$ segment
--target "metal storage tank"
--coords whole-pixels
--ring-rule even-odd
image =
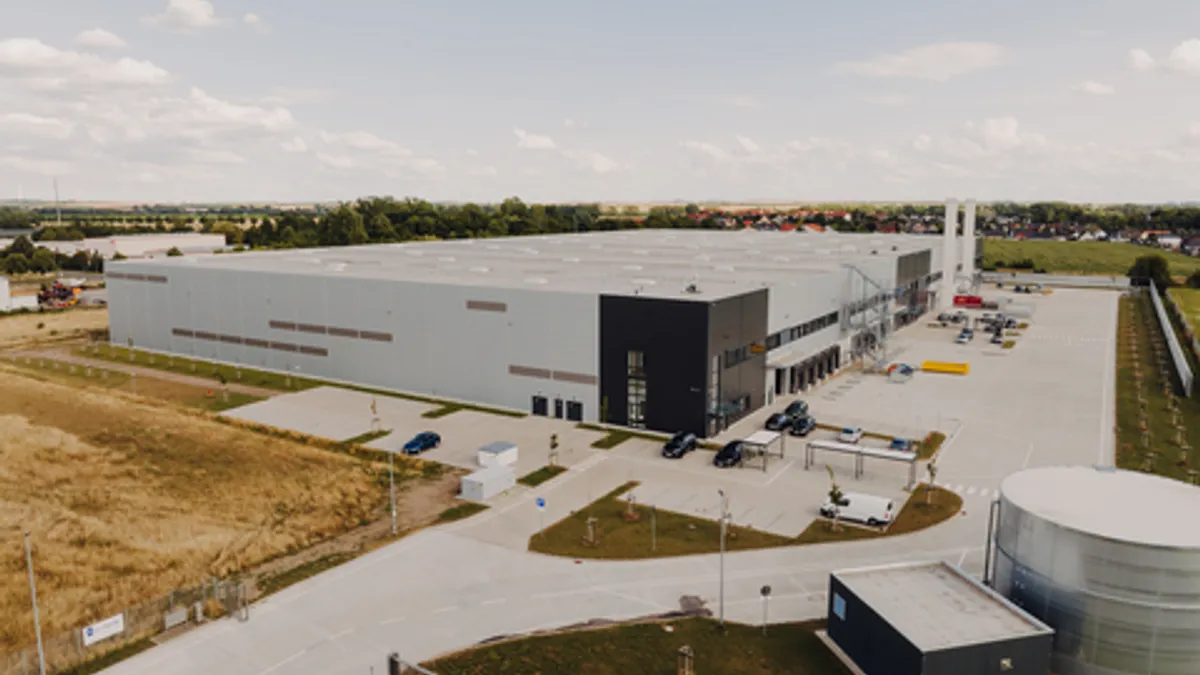
[[[1055,630],[1053,662],[1057,675],[1198,675],[1200,666],[1200,488],[1162,477],[1105,467],[1049,467],[1021,471],[1003,480],[989,541],[989,580],[996,590]]]

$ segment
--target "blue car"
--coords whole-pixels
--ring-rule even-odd
[[[430,449],[437,448],[440,444],[440,437],[436,432],[427,431],[419,433],[403,446],[402,451],[408,455],[417,455]]]

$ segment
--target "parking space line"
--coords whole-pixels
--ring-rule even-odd
[[[1029,463],[1032,455],[1034,451],[1034,443],[1030,442],[1028,450],[1024,458],[1022,465],[1022,469],[1028,468]]]
[[[971,495],[975,494],[975,491],[977,489],[973,486],[969,486],[967,489],[966,493],[967,495]]]
[[[495,598],[493,599],[486,600],[479,603],[483,606],[495,605],[499,604],[503,604],[507,602],[507,598]]]
[[[789,469],[795,461],[795,458],[787,461],[784,465],[777,470],[773,476],[766,481],[765,485],[769,486]]]

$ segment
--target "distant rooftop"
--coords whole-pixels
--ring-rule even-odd
[[[711,299],[741,294],[761,287],[799,283],[803,276],[828,272],[875,255],[895,256],[941,246],[937,237],[917,235],[685,230],[627,230],[487,239],[476,239],[278,251],[258,251],[201,258],[140,260],[137,264],[168,267],[185,266],[270,273],[410,281],[624,295]],[[699,293],[686,293],[684,289],[694,282]]]
[[[833,572],[834,576],[921,651],[934,651],[965,645],[983,643],[1053,632],[1049,627],[1025,613],[1005,599],[945,562],[919,562]]]

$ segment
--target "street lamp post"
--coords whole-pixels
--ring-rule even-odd
[[[389,493],[391,524],[391,533],[394,538],[397,534],[396,495],[394,480],[394,452],[389,451]]]
[[[724,559],[726,540],[726,535],[728,516],[728,500],[723,490],[717,490],[721,499],[720,528],[719,582],[719,625],[724,629]]]
[[[39,671],[41,675],[46,675],[46,669],[43,645],[41,636],[39,615],[36,591],[35,578],[33,568],[30,541],[30,533],[26,532],[24,539],[28,573],[30,586],[36,639],[38,652]]]

